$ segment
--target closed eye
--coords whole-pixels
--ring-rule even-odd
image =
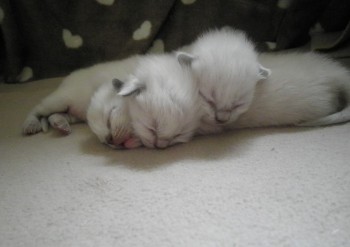
[[[200,92],[199,91],[200,96],[213,108],[215,108],[215,102],[214,101],[207,98]]]
[[[244,103],[239,103],[237,104],[236,104],[233,106],[231,110],[234,110],[244,105]]]
[[[152,136],[156,137],[157,133],[156,133],[155,129],[151,128],[147,128],[147,129],[152,135]]]
[[[112,113],[115,108],[114,106],[109,112],[107,120],[107,127],[110,131],[111,127],[111,117]]]
[[[171,139],[174,139],[178,138],[182,136],[182,134],[178,134],[176,135]]]

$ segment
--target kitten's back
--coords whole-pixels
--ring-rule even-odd
[[[336,112],[339,107],[339,91],[344,89],[344,86],[349,84],[349,75],[346,69],[337,63],[321,55],[311,52],[309,53],[301,53],[261,54],[259,59],[262,64],[271,68],[272,72],[271,76],[266,80],[257,85],[256,92],[253,102],[249,110],[238,119],[238,121],[231,126],[238,127],[253,127],[283,125],[292,125],[313,120],[330,114]]]

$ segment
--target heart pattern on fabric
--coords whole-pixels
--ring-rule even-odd
[[[291,0],[280,0],[277,2],[277,6],[282,9],[286,9],[289,8],[290,4],[291,6]]]
[[[133,35],[133,39],[136,40],[142,40],[148,38],[150,36],[151,32],[152,25],[150,21],[147,20],[142,23],[142,24],[138,29],[134,31]]]
[[[115,0],[96,0],[97,2],[103,5],[105,5],[110,6],[114,4]]]
[[[311,35],[318,33],[322,33],[325,32],[325,31],[322,26],[320,22],[317,22],[314,26],[310,28],[309,33]]]
[[[63,29],[62,36],[63,36],[63,40],[66,46],[67,47],[72,49],[76,49],[82,46],[83,42],[83,40],[81,36],[77,35],[72,35],[72,33],[67,29]]]
[[[184,5],[188,5],[192,4],[196,2],[196,0],[181,0]]]
[[[33,72],[32,68],[25,66],[27,67],[24,67],[19,75],[17,76],[17,80],[21,82],[23,82],[27,81],[33,77]]]
[[[159,39],[158,39],[154,41],[153,44],[148,51],[148,53],[156,54],[160,53],[164,53],[165,48],[163,40]]]
[[[273,50],[276,49],[277,45],[276,42],[265,42],[269,49],[269,50]]]

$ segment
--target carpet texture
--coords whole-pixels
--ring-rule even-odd
[[[197,138],[188,144],[180,145],[164,150],[152,150],[142,149],[123,151],[113,150],[99,143],[85,124],[74,125],[72,135],[64,137],[53,131],[28,137],[21,136],[20,127],[28,111],[44,96],[53,90],[60,83],[59,78],[19,85],[0,85],[0,246],[32,247],[51,246],[120,246],[124,247],[149,246],[250,247],[286,247],[335,247],[350,246],[350,124],[319,128],[272,128],[237,131],[220,135]]]

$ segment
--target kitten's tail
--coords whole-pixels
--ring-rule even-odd
[[[341,111],[316,120],[310,121],[303,123],[298,124],[298,126],[306,127],[319,126],[323,126],[335,124],[338,124],[350,121],[350,105],[348,105],[342,110]]]
[[[343,81],[341,90],[345,93],[345,97],[346,103],[345,107],[340,111],[330,115],[314,120],[298,124],[298,126],[312,127],[313,126],[324,126],[328,125],[344,123],[350,121],[350,77],[348,73],[345,77],[346,79],[341,81]]]

